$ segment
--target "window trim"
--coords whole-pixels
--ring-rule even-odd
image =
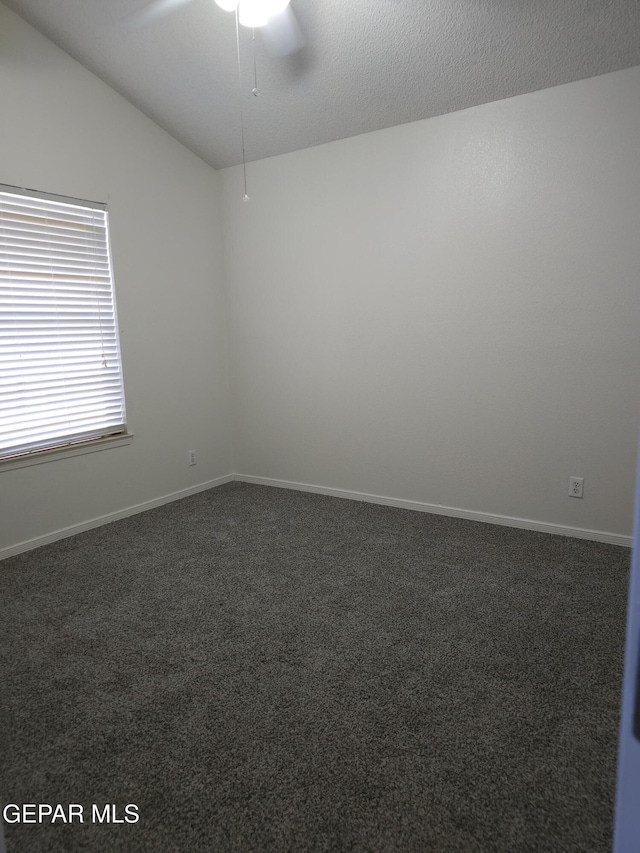
[[[119,335],[111,243],[111,230],[107,227],[107,248],[111,275],[113,308],[120,366],[120,373],[122,385],[124,420],[122,432],[72,440],[40,449],[35,449],[0,458],[0,471],[12,470],[30,466],[128,445],[132,442],[134,434],[130,429],[127,421],[126,404],[124,396],[124,369]],[[14,193],[43,200],[89,207],[109,213],[107,203],[57,194],[9,184],[0,183],[0,192]]]
[[[0,459],[0,471],[12,470],[72,457],[129,445],[134,437],[134,433],[129,431],[118,434],[79,441],[56,447],[33,451],[17,456]]]
[[[15,192],[28,196],[40,199],[63,203],[69,203],[76,204],[80,206],[86,206],[107,211],[108,207],[107,203],[97,201],[41,191],[29,188],[0,183],[0,191]]]

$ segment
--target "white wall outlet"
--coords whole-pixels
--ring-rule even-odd
[[[570,480],[569,492],[569,496],[577,498],[583,498],[584,478],[580,477],[571,477]]]
[[[196,465],[196,451],[191,449],[188,453],[189,463],[188,461],[189,466],[193,466]]]

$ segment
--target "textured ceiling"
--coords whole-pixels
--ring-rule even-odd
[[[234,16],[219,9],[212,0],[192,0],[142,25],[139,14],[149,0],[2,0],[6,4],[115,89],[216,169],[241,162],[239,98],[245,111],[246,159],[254,160],[456,110],[640,64],[640,0],[291,0],[308,42],[300,53],[279,59],[269,57],[259,37],[254,44],[260,97],[253,97],[253,60],[250,30],[241,29],[243,92],[239,95]]]

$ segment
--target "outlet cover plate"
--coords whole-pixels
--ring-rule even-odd
[[[570,477],[569,496],[576,498],[583,498],[584,486],[584,478],[580,477]]]

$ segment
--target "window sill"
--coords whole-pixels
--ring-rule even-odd
[[[125,434],[90,440],[81,443],[39,451],[24,456],[0,460],[0,471],[11,470],[77,456],[128,445],[132,442],[134,434],[130,432]]]

